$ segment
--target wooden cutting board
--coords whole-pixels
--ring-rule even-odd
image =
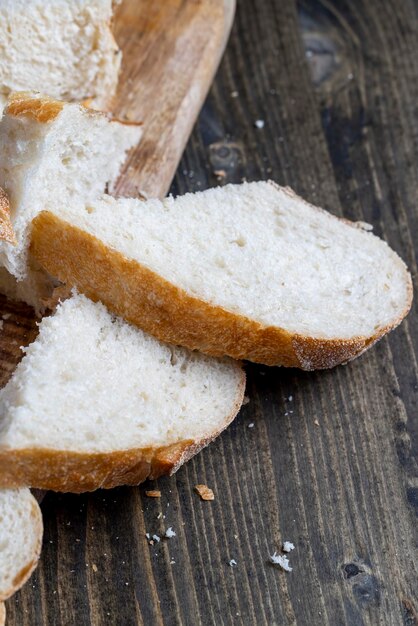
[[[212,81],[225,47],[232,24],[235,8],[235,0],[125,0],[117,13],[115,27],[116,38],[123,51],[123,69],[114,108],[116,116],[144,122],[144,135],[140,145],[127,164],[117,189],[118,194],[135,196],[140,192],[147,196],[166,196],[187,141]]]
[[[221,59],[232,24],[235,8],[235,0],[124,0],[117,12],[115,22],[115,36],[123,52],[123,63],[118,92],[114,102],[113,112],[117,117],[144,122],[143,139],[128,161],[117,185],[117,194],[136,196],[140,193],[146,196],[163,197],[168,191],[183,151]],[[22,356],[20,346],[29,344],[37,335],[36,319],[30,307],[10,302],[0,294],[0,387],[6,383]]]

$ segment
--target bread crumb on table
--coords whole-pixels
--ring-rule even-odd
[[[284,552],[288,552],[287,553],[295,549],[295,547],[293,543],[288,541],[284,541],[283,544],[282,548]]]
[[[161,496],[161,491],[159,490],[148,490],[144,492],[147,497],[156,498],[160,498]]]
[[[173,527],[169,527],[166,531],[164,536],[167,538],[171,538],[176,536],[176,532],[171,528]]]
[[[292,572],[292,568],[290,566],[289,561],[287,557],[283,555],[277,554],[276,550],[272,555],[268,556],[271,563],[275,565],[279,565],[282,569],[288,572]]]
[[[98,569],[96,564],[94,563],[93,562],[92,567],[93,570],[96,574],[98,571]]]
[[[195,485],[195,490],[201,498],[202,500],[207,501],[211,501],[215,499],[214,492],[210,488],[203,484],[197,484],[199,485]]]
[[[231,559],[229,562],[229,566],[232,567],[236,567],[237,565],[237,563],[235,559]]]

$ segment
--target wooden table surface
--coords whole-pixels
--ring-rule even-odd
[[[25,588],[7,603],[9,625],[214,625],[412,625],[417,623],[417,550],[418,476],[417,472],[418,326],[415,303],[407,320],[396,331],[355,362],[331,371],[308,373],[247,365],[249,401],[232,426],[213,444],[171,478],[157,481],[151,486],[162,490],[162,499],[149,499],[144,492],[151,484],[80,496],[48,494],[42,504],[45,522],[44,548],[39,568]],[[416,285],[418,225],[418,4],[412,0],[239,0],[236,20],[228,50],[172,186],[176,194],[220,184],[270,177],[339,215],[369,222],[409,264]],[[287,574],[268,563],[269,556],[287,539],[297,546],[289,556],[293,571]],[[215,502],[202,502],[192,490],[196,483],[207,483],[216,493]],[[170,525],[178,535],[150,547],[144,533],[162,535]],[[264,128],[256,128],[255,120],[264,120]],[[226,173],[218,182],[215,171]]]

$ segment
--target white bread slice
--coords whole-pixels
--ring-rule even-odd
[[[79,492],[128,484],[135,485],[146,479],[175,472],[179,466],[214,439],[234,418],[242,403],[246,378],[239,363],[228,359],[217,360],[199,353],[163,344],[120,319],[111,316],[101,303],[96,304],[81,295],[75,295],[59,305],[53,315],[42,320],[38,337],[26,350],[26,354],[0,395],[0,487],[30,486],[45,489]]]
[[[28,579],[37,565],[41,549],[43,530],[42,516],[38,503],[28,489],[23,489],[0,490],[0,601],[3,602],[19,589]],[[3,605],[3,620],[5,617],[5,610]]]
[[[328,368],[354,358],[400,322],[410,308],[412,295],[411,278],[403,262],[384,242],[356,225],[340,219],[305,202],[288,189],[281,188],[269,181],[214,189],[173,199],[140,201],[107,197],[79,206],[68,206],[54,213],[41,212],[32,225],[32,253],[42,266],[69,286],[74,286],[94,300],[100,299],[113,311],[162,340],[200,350],[214,356],[226,355],[271,365],[293,366],[307,369]]]
[[[47,95],[59,99],[80,101],[93,97],[96,108],[107,109],[116,90],[122,55],[111,32],[112,0],[26,0],[0,0],[0,98],[4,103],[10,92],[42,89]]]
[[[56,204],[81,204],[80,198],[93,198],[115,183],[128,151],[139,142],[142,130],[138,125],[111,121],[106,115],[75,104],[68,104],[34,94],[12,94],[0,124],[0,183],[10,200],[11,221],[16,239],[16,245],[4,240],[0,242],[0,263],[18,282],[27,279],[27,284],[16,286],[16,296],[23,295],[26,302],[37,307],[39,294],[35,286],[39,281],[39,276],[28,277],[28,229],[33,218],[40,210],[48,209]],[[7,295],[13,295],[5,285],[6,277],[2,282]],[[14,281],[9,281],[11,287]]]

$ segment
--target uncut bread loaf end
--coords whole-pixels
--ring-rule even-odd
[[[147,479],[175,472],[181,465],[214,439],[234,419],[242,404],[245,385],[245,375],[240,364],[230,359],[217,359],[162,343],[109,313],[102,304],[92,302],[81,295],[74,295],[57,307],[56,313],[41,320],[38,338],[27,348],[26,353],[6,387],[0,393],[0,487],[29,486],[60,491],[80,492],[123,485],[135,485]]]
[[[106,187],[112,189],[129,150],[139,143],[142,131],[138,124],[127,124],[110,120],[106,115],[75,104],[68,104],[32,93],[19,93],[10,95],[7,107],[0,122],[0,185],[7,194],[10,204],[10,218],[15,240],[4,238],[0,243],[0,289],[10,297],[23,300],[42,311],[42,302],[48,299],[55,282],[38,267],[35,261],[28,257],[28,234],[32,219],[39,211],[59,206],[83,206],[86,199],[94,198],[105,191]]]
[[[34,257],[48,272],[92,298],[103,301],[111,310],[159,339],[217,356],[225,355],[271,365],[298,367],[308,370],[332,367],[356,357],[400,323],[410,308],[412,296],[411,279],[404,262],[384,242],[355,223],[349,223],[305,202],[290,190],[268,182],[227,186],[181,197],[143,202],[131,199],[116,200],[107,196],[94,201],[39,214],[33,222],[31,251]]]

